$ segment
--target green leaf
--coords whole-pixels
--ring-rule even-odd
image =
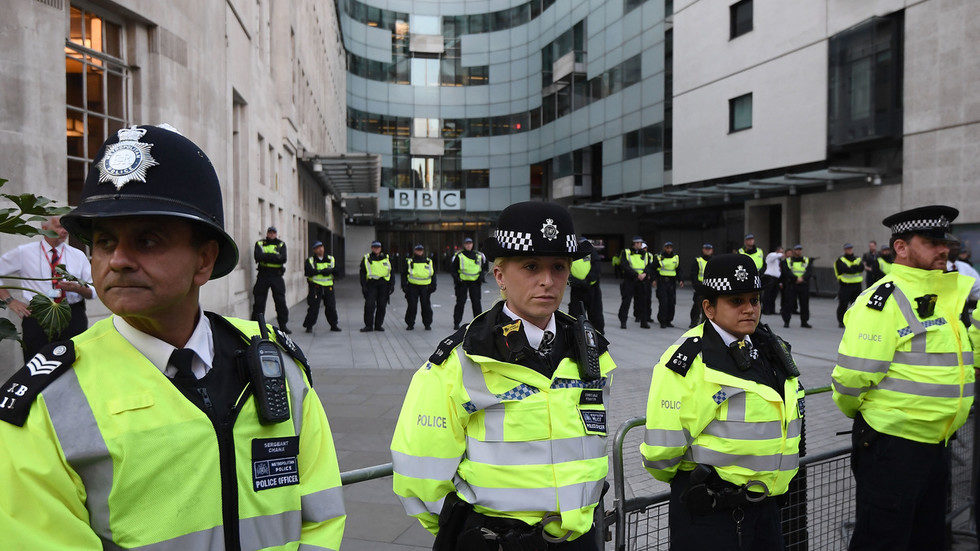
[[[37,321],[50,340],[68,326],[71,316],[71,310],[66,300],[59,303],[54,302],[50,297],[40,294],[36,294],[30,301],[29,308],[31,312],[31,316]]]
[[[16,326],[8,319],[4,318],[0,318],[0,340],[11,339],[21,341],[21,337],[17,330]]]

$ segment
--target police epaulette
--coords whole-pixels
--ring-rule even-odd
[[[667,368],[685,377],[697,355],[701,352],[702,346],[702,337],[698,336],[693,336],[686,339],[677,349],[665,365]]]
[[[882,311],[888,299],[895,289],[895,284],[892,282],[886,282],[877,287],[868,301],[866,305],[867,307],[878,311]]]
[[[440,342],[435,352],[430,356],[428,361],[436,365],[442,364],[449,356],[453,349],[457,347],[462,342],[468,325],[463,325],[454,333]]]
[[[276,343],[294,359],[300,362],[303,367],[308,379],[309,384],[312,386],[312,376],[310,367],[307,359],[302,351],[289,336],[284,333],[277,327],[273,327]]]
[[[45,346],[19,370],[10,377],[0,390],[0,420],[22,427],[26,421],[32,404],[39,393],[70,368],[75,360],[74,343],[69,340],[51,343]]]

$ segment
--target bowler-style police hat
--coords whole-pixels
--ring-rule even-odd
[[[575,259],[584,258],[593,252],[591,242],[580,244],[575,233],[571,216],[565,208],[557,203],[534,201],[511,204],[501,212],[495,230],[482,249],[489,261],[499,257],[526,256],[563,256]]]
[[[762,289],[761,279],[753,259],[745,254],[723,254],[711,257],[704,269],[704,281],[696,284],[697,292],[709,298],[720,295],[730,295],[758,291]]]
[[[200,148],[169,125],[141,125],[122,129],[106,140],[96,155],[84,183],[79,204],[75,209],[61,218],[62,225],[73,235],[87,242],[91,241],[92,222],[96,219],[133,216],[171,216],[185,219],[207,228],[219,242],[219,251],[210,279],[217,279],[231,272],[238,262],[238,250],[234,240],[224,231],[222,198],[219,182],[212,163]]]
[[[881,222],[891,230],[892,237],[910,233],[933,239],[950,242],[955,242],[959,240],[950,232],[951,223],[959,214],[958,209],[952,207],[940,205],[932,205],[912,209],[900,212],[887,217]]]

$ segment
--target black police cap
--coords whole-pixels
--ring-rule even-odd
[[[713,256],[708,261],[704,270],[704,281],[697,284],[697,291],[704,296],[732,295],[762,290],[761,277],[752,258],[746,255],[737,253]]]
[[[900,212],[889,216],[882,220],[882,224],[889,228],[893,237],[903,234],[910,233],[939,240],[950,241],[959,241],[950,231],[952,222],[959,214],[958,209],[952,207],[940,205],[930,205]]]
[[[489,260],[501,257],[524,256],[562,256],[578,259],[588,256],[593,251],[590,241],[580,244],[575,233],[571,216],[565,208],[557,203],[534,201],[528,201],[510,205],[502,211],[499,217],[496,230],[492,233],[482,250]]]
[[[210,279],[217,279],[231,272],[238,261],[238,250],[234,241],[224,230],[222,197],[219,183],[213,164],[198,146],[168,125],[160,126],[141,125],[122,129],[105,141],[95,158],[84,183],[79,205],[60,219],[62,224],[73,236],[91,242],[91,223],[94,219],[143,215],[171,216],[185,219],[205,227],[213,233],[219,244],[219,252]]]

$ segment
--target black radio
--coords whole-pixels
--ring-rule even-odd
[[[574,328],[574,333],[577,349],[577,358],[580,365],[580,375],[583,381],[593,381],[599,379],[601,375],[598,332],[588,320],[585,311],[584,305],[580,302],[580,308],[583,312],[577,319]]]
[[[256,401],[259,415],[259,419],[262,424],[273,424],[288,420],[290,416],[283,358],[277,345],[268,339],[268,333],[263,314],[259,316],[260,336],[253,337],[246,351],[246,362]]]

